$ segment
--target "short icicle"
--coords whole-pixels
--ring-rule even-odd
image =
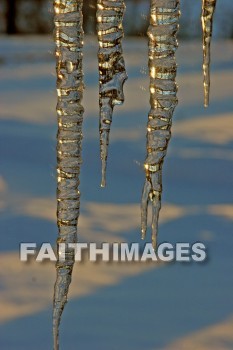
[[[105,187],[106,183],[106,170],[108,150],[110,128],[112,120],[113,106],[122,104],[124,101],[123,85],[127,77],[123,55],[121,42],[123,37],[123,32],[122,23],[125,7],[124,0],[97,0],[97,30],[99,45],[98,57],[99,65],[99,103],[100,107],[99,118],[100,146],[100,151],[102,166],[102,176],[101,187]]]
[[[150,13],[150,24],[148,29],[149,45],[149,64],[150,84],[150,102],[151,108],[148,116],[147,133],[147,156],[144,165],[146,177],[142,195],[141,210],[141,228],[142,240],[146,235],[147,227],[148,205],[150,200],[152,204],[152,245],[156,250],[157,242],[158,220],[161,206],[162,178],[162,168],[165,155],[166,155],[168,143],[171,136],[171,128],[173,112],[177,104],[177,95],[176,75],[177,67],[175,57],[175,52],[178,46],[177,39],[177,33],[179,26],[180,4],[180,0],[151,0]]]
[[[83,45],[83,17],[82,12],[83,0],[55,0],[54,3],[55,16],[54,20],[55,26],[57,89],[58,98],[57,105],[58,128],[57,139],[57,220],[58,230],[57,249],[58,255],[57,266],[57,277],[54,288],[53,324],[54,346],[54,350],[59,350],[59,327],[63,310],[66,302],[74,263],[74,251],[72,248],[68,249],[68,243],[77,243],[77,227],[80,203],[79,182],[80,166],[82,161],[81,156],[82,128],[83,114],[84,110],[81,104],[83,93],[82,51]],[[65,245],[66,250],[64,259],[59,259],[59,245],[61,242]]]
[[[210,56],[211,58],[210,49],[211,41],[213,25],[213,18],[215,10],[217,0],[202,0],[202,14],[201,19],[202,23],[203,41],[203,64],[204,86],[204,107],[208,107],[209,103],[210,85]]]

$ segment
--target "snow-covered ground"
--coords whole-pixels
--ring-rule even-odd
[[[181,43],[178,53],[179,73],[179,105],[174,114],[173,135],[164,167],[164,179],[163,206],[160,223],[159,241],[186,242],[204,241],[208,249],[208,261],[203,264],[185,264],[175,263],[160,267],[152,264],[96,264],[86,263],[76,264],[70,294],[70,300],[66,307],[61,327],[61,349],[72,350],[79,348],[83,350],[153,350],[157,349],[176,350],[229,350],[233,348],[233,283],[232,279],[233,255],[233,241],[232,232],[233,210],[233,41],[213,42],[211,105],[207,110],[203,107],[201,42]],[[18,250],[20,242],[48,242],[55,243],[57,230],[55,221],[56,159],[55,70],[52,52],[53,44],[49,37],[24,37],[12,38],[0,37],[0,56],[0,221],[1,238],[0,253],[0,348],[6,350],[48,350],[52,348],[51,325],[51,310],[55,269],[52,263],[20,263]],[[86,88],[84,101],[85,113],[81,185],[82,199],[79,232],[80,241],[122,241],[137,242],[140,238],[140,214],[139,205],[144,176],[142,166],[145,155],[145,138],[148,104],[147,50],[146,41],[142,39],[126,39],[124,43],[127,69],[129,78],[125,86],[125,105],[115,108],[111,136],[106,189],[100,189],[100,170],[98,132],[98,78],[96,54],[96,39],[89,37],[85,41],[84,67]]]

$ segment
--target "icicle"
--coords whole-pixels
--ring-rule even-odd
[[[105,187],[106,183],[106,168],[108,149],[110,128],[112,120],[113,106],[122,104],[124,102],[123,85],[127,77],[124,60],[122,54],[122,49],[121,42],[123,35],[122,23],[125,7],[124,0],[97,0],[97,29],[99,44],[98,61],[99,59],[99,94],[100,116],[99,120],[100,142],[100,149],[102,165],[102,178],[101,187]]]
[[[147,133],[147,157],[144,164],[146,176],[142,197],[141,210],[141,223],[142,239],[145,238],[147,227],[147,215],[149,200],[152,202],[152,245],[156,249],[159,211],[161,207],[162,177],[162,167],[167,148],[171,135],[170,129],[172,121],[172,117],[177,101],[176,92],[177,94],[177,86],[175,81],[177,68],[175,58],[175,52],[178,45],[176,37],[179,25],[180,5],[179,0],[151,0],[150,15],[150,25],[148,29],[149,45],[149,62],[150,84],[150,102],[151,108],[148,116]]]
[[[212,33],[213,22],[213,18],[215,10],[217,0],[202,0],[202,15],[201,20],[202,20],[203,42],[203,63],[204,85],[204,107],[208,107],[209,103],[210,81],[210,48]]]
[[[83,35],[82,22],[83,24],[82,10],[83,0],[54,0],[55,18],[55,34],[57,65],[56,64],[57,76],[57,90],[58,98],[57,107],[58,123],[57,146],[57,223],[59,232],[57,242],[57,244],[62,243],[66,244],[66,249],[65,261],[61,261],[58,254],[57,269],[57,277],[54,289],[53,330],[54,338],[54,349],[59,350],[58,338],[61,316],[66,302],[69,286],[71,282],[71,278],[74,261],[74,251],[67,249],[67,243],[76,243],[77,239],[77,224],[79,215],[80,195],[78,188],[81,159],[82,123],[84,110],[81,104],[83,93],[82,51],[83,43]]]

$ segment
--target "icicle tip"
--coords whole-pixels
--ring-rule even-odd
[[[152,242],[151,240],[152,246],[155,252],[157,249],[157,237],[152,235]]]
[[[102,178],[101,183],[101,188],[105,188],[106,186],[106,180]]]
[[[209,107],[209,90],[207,91],[205,91],[204,100],[204,107],[207,108]]]
[[[141,240],[145,240],[146,234],[146,230],[145,229],[141,229]]]
[[[106,186],[106,160],[102,159],[102,173],[101,184],[101,188],[105,188]]]

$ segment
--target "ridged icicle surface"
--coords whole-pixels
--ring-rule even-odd
[[[141,224],[142,238],[145,238],[147,227],[148,205],[150,200],[152,204],[152,244],[156,249],[159,212],[161,207],[162,177],[162,167],[167,148],[171,135],[171,128],[173,112],[177,103],[177,86],[175,80],[177,67],[175,57],[175,52],[178,46],[177,39],[177,33],[179,25],[180,3],[178,0],[151,0],[150,15],[150,24],[148,29],[149,45],[149,63],[150,85],[150,102],[151,108],[148,116],[147,133],[147,156],[144,164],[146,176],[142,197],[141,210]]]
[[[123,56],[121,43],[123,35],[122,23],[125,5],[123,0],[97,0],[97,29],[99,45],[98,59],[99,61],[99,96],[100,114],[99,121],[100,143],[100,147],[102,166],[102,179],[101,186],[105,188],[106,182],[106,168],[109,140],[109,133],[112,120],[113,106],[122,104],[124,101],[123,84],[127,78]]]
[[[54,350],[59,350],[58,340],[59,326],[63,309],[66,302],[69,286],[71,282],[71,278],[74,261],[74,251],[67,249],[67,243],[77,243],[77,227],[80,203],[79,182],[80,166],[82,161],[81,156],[83,109],[81,103],[83,94],[82,49],[83,45],[82,10],[83,0],[55,0],[54,4],[55,16],[55,36],[56,50],[57,92],[58,96],[57,107],[58,124],[57,145],[57,215],[58,235],[57,244],[61,243],[65,243],[66,249],[65,261],[57,261],[57,277],[54,289],[53,330],[54,336]]]
[[[208,107],[209,103],[210,85],[210,47],[212,34],[213,24],[213,18],[215,10],[217,0],[202,0],[202,15],[201,19],[202,21],[203,43],[203,63],[204,85],[204,107]]]

